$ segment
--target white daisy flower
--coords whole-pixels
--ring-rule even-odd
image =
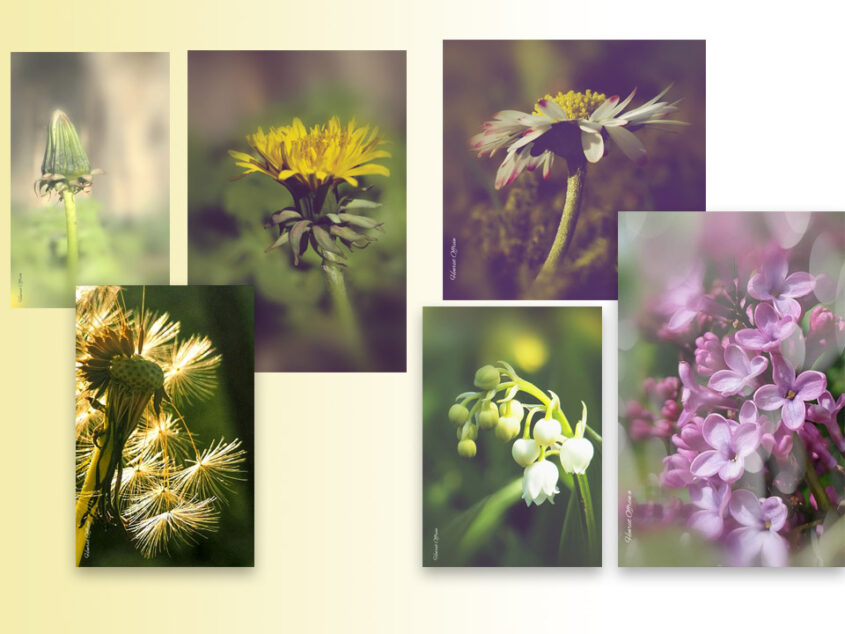
[[[483,124],[484,130],[470,139],[471,148],[481,156],[488,153],[491,157],[499,148],[507,148],[507,154],[498,171],[495,183],[496,190],[512,183],[523,170],[533,171],[541,167],[544,179],[548,177],[555,154],[566,159],[571,169],[585,162],[597,163],[605,155],[605,140],[610,137],[624,154],[639,164],[646,161],[646,148],[632,132],[646,125],[688,125],[684,122],[665,119],[668,114],[677,110],[676,102],[659,101],[668,92],[668,88],[641,106],[625,111],[636,94],[636,88],[623,101],[617,96],[606,98],[603,94],[590,91],[561,93],[554,97],[548,95],[538,101],[533,114],[512,110],[505,110],[496,114],[494,120]]]

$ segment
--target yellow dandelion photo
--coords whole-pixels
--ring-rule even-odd
[[[253,292],[251,287],[81,286],[76,289],[76,410],[75,423],[76,469],[75,554],[77,566],[253,566]]]
[[[188,58],[189,86],[189,284],[254,284],[256,291],[256,369],[263,372],[296,371],[402,372],[406,369],[405,51],[190,51]]]

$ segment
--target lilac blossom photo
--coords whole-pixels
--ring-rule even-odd
[[[686,213],[628,212],[619,214],[619,565],[626,566],[845,566],[845,354],[845,212],[798,213]]]

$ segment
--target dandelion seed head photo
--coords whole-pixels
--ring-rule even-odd
[[[167,558],[180,551],[179,546],[194,546],[216,531],[221,517],[226,517],[227,494],[248,478],[247,453],[241,440],[208,436],[204,419],[187,415],[205,402],[214,400],[221,388],[218,373],[222,359],[210,338],[195,332],[182,336],[183,326],[167,311],[152,310],[161,294],[157,288],[79,287],[77,294],[76,468],[77,478],[77,563],[82,566],[84,553],[98,549],[93,529],[110,528],[122,533],[144,559]]]

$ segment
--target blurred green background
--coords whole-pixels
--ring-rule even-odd
[[[522,470],[511,457],[511,443],[501,443],[491,432],[479,431],[477,455],[470,461],[457,456],[456,426],[447,419],[448,410],[459,393],[473,389],[473,375],[480,366],[502,360],[511,363],[519,375],[543,389],[551,389],[561,397],[565,415],[574,424],[581,416],[581,400],[588,406],[588,424],[600,434],[602,427],[601,392],[601,307],[534,308],[472,307],[423,308],[423,524],[422,553],[424,566],[520,566],[583,565],[586,557],[584,539],[567,539],[561,548],[561,534],[569,493],[561,481],[554,504],[527,507],[521,497]],[[601,452],[598,446],[588,472],[597,525],[601,527]],[[434,560],[435,532],[437,556]]]
[[[77,195],[79,254],[78,284],[88,285],[109,284],[166,284],[169,280],[169,55],[162,53],[13,53],[11,57],[11,305],[29,307],[73,307],[74,295],[66,273],[67,248],[64,206],[56,198],[38,198],[33,191],[34,181],[40,177],[48,124],[55,108],[64,110],[76,127],[93,168],[103,169],[106,173],[94,177],[93,193]]]
[[[388,51],[372,52],[212,52],[189,52],[189,283],[229,284],[248,283],[256,288],[256,371],[404,371],[406,350],[406,284],[405,53]],[[369,247],[351,254],[345,274],[347,287],[363,333],[368,358],[358,359],[334,314],[318,256],[309,249],[301,266],[294,268],[288,246],[264,253],[278,234],[262,227],[272,212],[293,203],[285,187],[260,174],[229,182],[244,171],[236,166],[226,150],[250,152],[245,137],[257,129],[289,124],[296,116],[307,126],[323,123],[333,116],[379,127],[392,158],[377,161],[390,169],[390,177],[374,176],[360,179],[361,184],[375,187],[363,196],[384,204],[369,215],[384,223],[385,232]]]
[[[211,399],[179,407],[201,449],[218,439],[240,439],[246,452],[243,481],[234,482],[226,505],[221,508],[218,530],[198,540],[195,546],[174,546],[169,554],[161,554],[151,559],[142,558],[122,528],[95,522],[90,535],[90,557],[81,561],[83,566],[254,566],[254,424],[253,315],[253,289],[248,286],[146,286],[146,309],[157,313],[168,312],[172,320],[181,322],[179,341],[185,340],[194,334],[208,336],[222,360],[217,370],[217,387]],[[141,306],[141,287],[124,287],[125,307],[132,309]]]
[[[616,299],[617,210],[705,210],[705,41],[446,41],[444,45],[444,237],[444,298],[449,299],[512,299],[520,297],[535,277],[547,255],[557,229],[563,207],[567,174],[564,160],[557,157],[548,180],[526,171],[498,193],[494,188],[495,174],[505,155],[504,151],[480,159],[468,149],[468,141],[499,110],[510,109],[531,112],[536,101],[548,94],[589,89],[624,98],[634,88],[639,89],[631,105],[635,108],[673,84],[666,99],[682,100],[672,117],[692,124],[672,132],[644,129],[636,132],[647,148],[648,164],[639,168],[608,141],[609,153],[598,163],[588,167],[578,226],[570,250],[561,267],[558,287],[549,289],[549,298],[588,299]],[[452,240],[457,242],[456,280],[450,280]]]

